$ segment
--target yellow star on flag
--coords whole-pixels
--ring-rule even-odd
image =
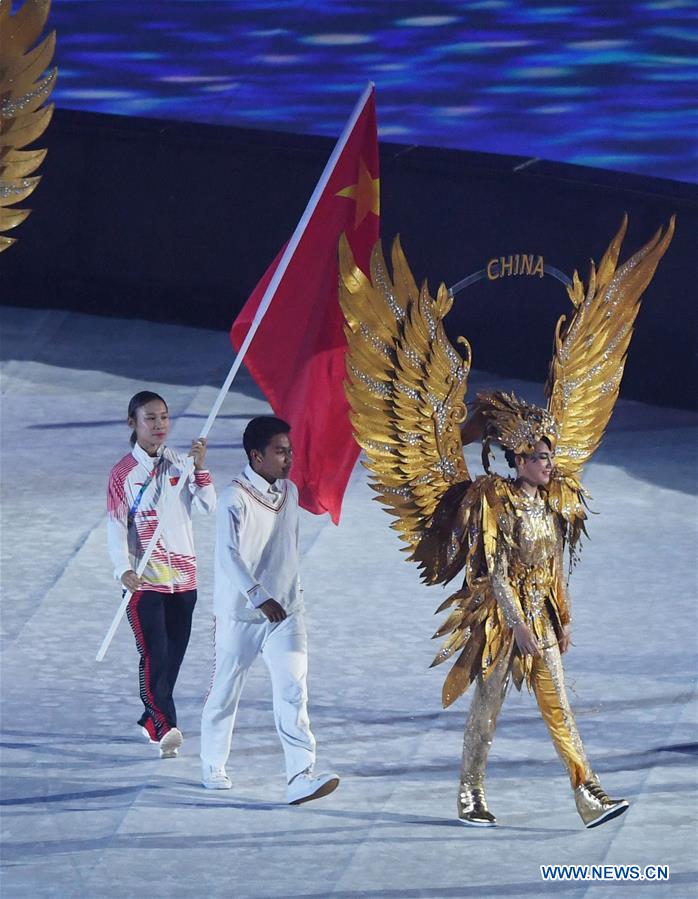
[[[358,179],[356,184],[346,187],[338,192],[337,196],[352,198],[356,204],[354,227],[355,231],[370,211],[378,217],[380,211],[379,178],[373,178],[364,161],[363,156],[360,159]]]

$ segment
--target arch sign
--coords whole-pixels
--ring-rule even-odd
[[[496,281],[503,278],[519,276],[537,277],[542,278],[546,275],[552,276],[567,286],[572,285],[572,280],[557,268],[545,263],[542,255],[530,254],[511,254],[513,255],[494,257],[487,261],[486,267],[470,275],[454,284],[449,290],[450,295],[454,296],[463,289],[480,280]]]

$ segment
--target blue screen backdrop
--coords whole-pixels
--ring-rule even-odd
[[[512,0],[451,0],[363,2],[344,0],[256,0],[53,0],[50,24],[58,31],[57,61],[61,70],[54,98],[62,108],[337,136],[367,80],[376,81],[380,138],[393,142],[474,150],[554,160],[686,181],[698,181],[696,96],[698,5],[692,0],[595,0],[591,2],[516,2]]]

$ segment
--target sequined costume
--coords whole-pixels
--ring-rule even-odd
[[[569,773],[573,789],[590,779],[592,775],[567,697],[558,642],[571,617],[562,561],[563,530],[556,513],[552,512],[543,496],[530,497],[518,488],[515,481],[494,475],[487,479],[489,491],[497,494],[498,517],[507,516],[503,527],[492,520],[491,507],[484,494],[476,512],[483,522],[485,560],[480,572],[447,601],[456,606],[438,636],[450,629],[456,644],[469,641],[478,663],[468,669],[457,665],[444,690],[444,702],[449,705],[463,690],[463,680],[472,677],[476,683],[464,739],[461,785],[484,790],[486,761],[500,709],[510,680],[520,687],[524,678],[534,693],[556,749]],[[521,623],[529,625],[541,648],[541,656],[522,655],[515,643],[512,628]],[[454,645],[448,646],[436,656],[435,665],[449,657]]]
[[[425,284],[418,290],[398,240],[393,243],[391,278],[378,243],[372,254],[370,280],[356,267],[346,240],[340,240],[340,301],[346,318],[348,391],[355,437],[364,450],[373,485],[426,584],[445,584],[464,571],[464,585],[438,608],[450,614],[434,636],[446,638],[433,664],[456,657],[443,686],[443,706],[451,705],[475,680],[473,701],[466,727],[458,811],[463,823],[494,824],[484,793],[485,766],[498,715],[510,679],[520,688],[524,680],[533,691],[556,748],[569,773],[578,809],[586,826],[594,826],[624,811],[628,802],[608,799],[589,766],[566,694],[559,645],[571,620],[562,547],[574,562],[585,524],[585,494],[580,482],[582,467],[598,446],[615,404],[640,299],[671,240],[674,219],[663,235],[661,231],[621,266],[617,265],[626,219],[585,288],[575,271],[568,293],[575,309],[569,322],[562,316],[557,327],[544,410],[500,391],[478,395],[468,415],[464,401],[471,361],[470,345],[462,336],[463,355],[450,343],[442,323],[454,300],[442,283],[434,300]],[[514,480],[489,472],[490,445],[498,444],[513,457],[527,458],[542,439],[555,451],[555,466],[545,488],[530,497]],[[472,479],[464,461],[463,444],[481,439],[485,475]],[[518,623],[527,624],[538,642],[539,655],[522,654],[513,633]]]

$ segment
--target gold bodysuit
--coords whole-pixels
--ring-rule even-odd
[[[558,638],[570,620],[569,605],[563,570],[562,552],[563,536],[558,519],[541,496],[530,497],[512,484],[507,484],[510,503],[510,515],[513,522],[508,535],[499,532],[494,555],[487,553],[487,564],[494,595],[509,628],[524,622],[532,629],[539,641],[549,640],[548,627],[551,623]]]
[[[497,604],[488,617],[492,619],[489,630],[509,631],[496,643],[501,649],[495,656],[490,649],[494,642],[486,639],[480,671],[476,675],[475,691],[465,731],[461,780],[469,788],[484,786],[486,760],[510,676],[519,687],[525,678],[534,694],[557,751],[568,771],[573,788],[590,779],[591,771],[567,697],[558,641],[571,617],[562,564],[563,533],[558,517],[549,507],[544,494],[530,498],[512,482],[497,478],[498,492],[504,500],[492,520],[488,500],[483,501],[483,530],[488,582]],[[538,656],[522,655],[513,639],[513,628],[520,623],[528,624],[542,647]],[[467,578],[463,605],[468,606]]]

